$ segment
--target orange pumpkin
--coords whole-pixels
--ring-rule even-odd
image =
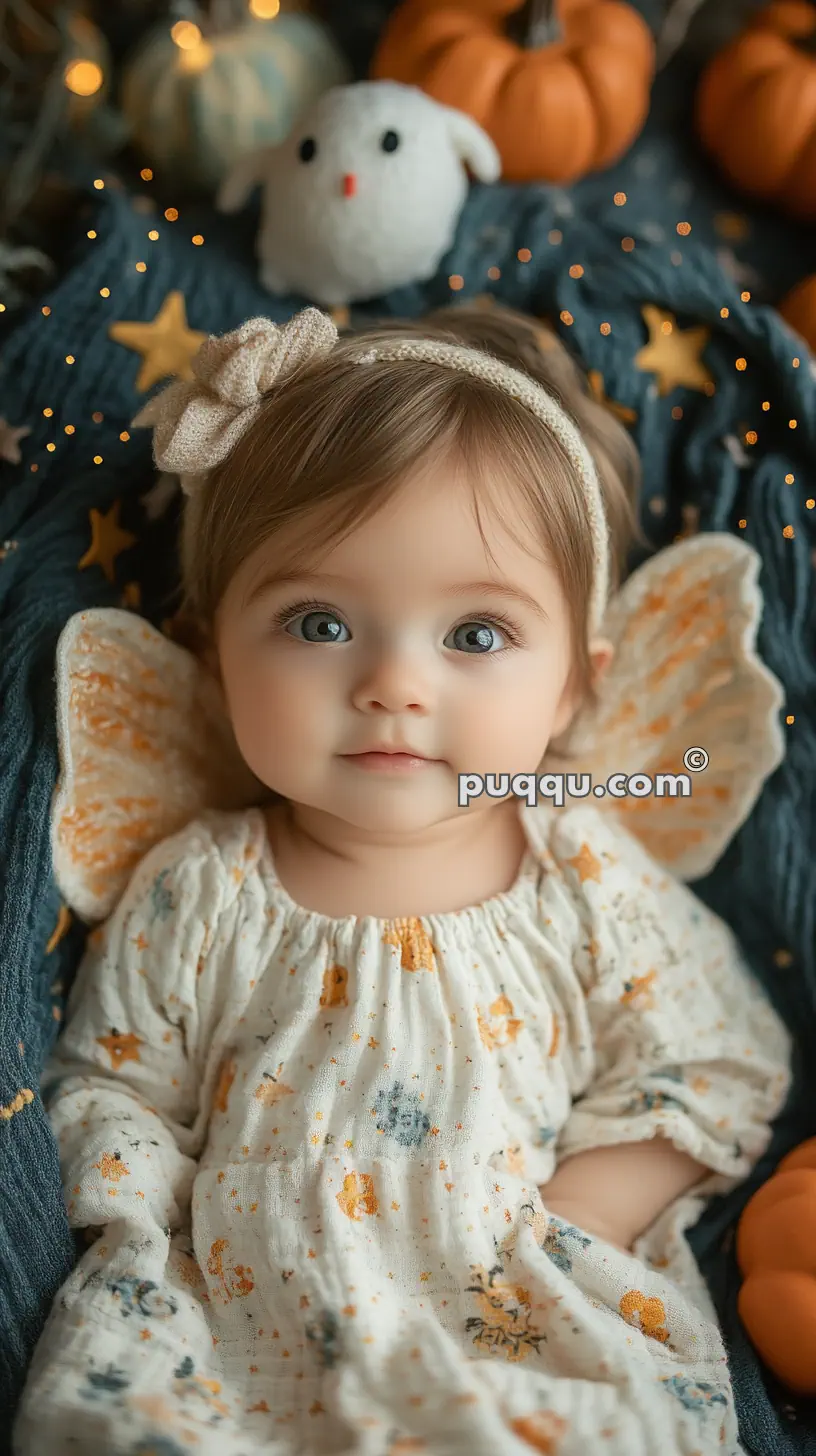
[[[782,1160],[773,1176],[755,1193],[745,1208],[737,1232],[736,1254],[744,1279],[738,1298],[738,1311],[751,1340],[769,1369],[792,1391],[809,1396],[816,1395],[816,1138],[811,1138]]]
[[[492,138],[500,154],[506,181],[567,183],[617,161],[637,136],[647,116],[654,65],[654,42],[642,16],[622,0],[535,0],[525,8],[516,0],[403,0],[387,23],[374,58],[372,72],[375,79],[389,79],[417,86],[436,99],[471,115]],[[530,17],[524,44],[508,32],[519,10]]]
[[[779,305],[778,310],[782,317],[800,336],[816,354],[816,274],[805,277],[792,289]]]
[[[816,221],[816,6],[807,0],[775,0],[752,19],[740,35],[714,56],[702,76],[696,100],[697,129],[703,145],[733,185],[753,197],[777,204],[792,216],[805,221]]]

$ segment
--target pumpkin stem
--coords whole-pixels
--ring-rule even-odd
[[[558,0],[526,0],[514,18],[514,28],[515,36],[521,44],[530,49],[545,47],[562,39],[562,30],[558,12],[559,8]]]

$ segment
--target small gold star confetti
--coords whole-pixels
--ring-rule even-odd
[[[104,514],[92,507],[89,513],[92,535],[91,545],[78,563],[78,569],[83,570],[92,565],[100,565],[109,582],[113,583],[115,579],[114,563],[118,555],[136,543],[137,537],[119,526],[120,501],[116,501],[108,512]]]
[[[602,405],[624,424],[634,424],[637,419],[637,413],[632,409],[609,399],[605,394],[603,376],[599,370],[590,370],[587,375],[587,381],[592,395],[596,402]]]
[[[710,337],[709,329],[701,326],[685,329],[678,328],[674,315],[647,303],[641,310],[649,332],[649,341],[635,356],[635,366],[641,370],[658,375],[658,394],[663,398],[679,386],[704,392],[714,382],[701,357]]]
[[[11,464],[19,464],[21,460],[20,441],[31,434],[31,428],[23,426],[15,427],[9,424],[4,417],[0,416],[0,459]]]
[[[167,295],[159,312],[151,322],[116,322],[109,327],[109,335],[112,340],[142,355],[143,363],[136,380],[136,389],[143,394],[161,379],[171,376],[189,380],[192,376],[192,361],[207,335],[188,328],[184,295],[177,290]]]

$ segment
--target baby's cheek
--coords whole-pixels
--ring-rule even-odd
[[[314,749],[311,745],[312,734],[319,734],[320,706],[304,685],[291,683],[288,672],[256,655],[254,662],[245,664],[246,670],[233,675],[226,686],[232,724],[239,748],[248,765],[266,786],[286,794],[288,779],[302,769]]]
[[[546,745],[553,711],[551,702],[534,693],[498,691],[483,695],[477,711],[462,714],[459,725],[459,757],[464,760],[458,771],[479,773],[506,772],[535,772]]]

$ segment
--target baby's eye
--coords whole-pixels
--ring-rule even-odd
[[[481,621],[473,621],[460,624],[449,635],[444,645],[452,647],[456,650],[474,655],[484,655],[502,648],[506,645],[502,634],[496,626]]]
[[[329,612],[313,610],[298,617],[289,622],[285,629],[289,634],[313,643],[335,643],[350,640],[351,634],[345,624]]]

